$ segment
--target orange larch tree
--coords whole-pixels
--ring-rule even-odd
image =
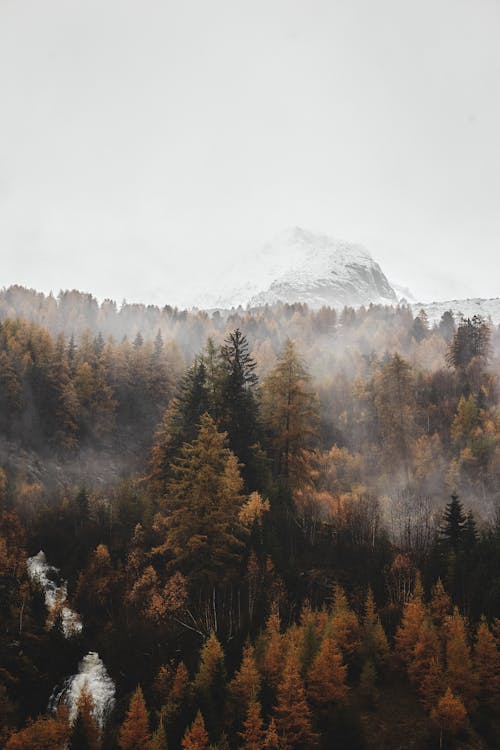
[[[236,724],[240,724],[243,720],[246,714],[250,702],[258,699],[260,688],[261,678],[256,664],[254,647],[248,643],[244,646],[242,661],[239,669],[229,684],[229,690],[230,698]]]
[[[440,730],[440,749],[443,745],[443,739],[446,734],[455,735],[465,727],[467,712],[461,700],[448,688],[435,707],[432,711],[431,716],[437,724]]]
[[[376,609],[375,603],[372,590],[369,587],[365,603],[365,609],[361,632],[362,636],[361,650],[364,657],[373,661],[375,665],[381,665],[387,657],[389,652],[389,647],[386,635]]]
[[[347,698],[348,688],[346,682],[347,668],[343,663],[342,655],[332,637],[326,636],[308,674],[307,683],[307,691],[308,697],[313,706],[320,708],[332,707],[335,703],[343,702]]]
[[[429,607],[431,616],[439,634],[447,616],[451,613],[451,598],[446,591],[440,577],[433,587],[431,593],[431,598]]]
[[[151,738],[149,727],[149,718],[141,686],[138,686],[132,696],[127,714],[119,733],[118,744],[121,750],[143,750],[149,745]]]
[[[477,628],[473,654],[473,662],[478,681],[479,695],[481,701],[493,711],[498,711],[500,707],[500,656],[494,636],[489,627],[485,618],[483,617]]]
[[[192,725],[187,729],[182,741],[182,750],[207,750],[209,746],[209,740],[203,717],[199,710]]]
[[[264,746],[265,736],[263,726],[260,704],[255,700],[251,700],[248,706],[247,714],[243,726],[243,730],[240,735],[242,741],[241,750],[261,750]]]
[[[426,615],[426,608],[423,601],[421,585],[418,583],[413,594],[405,606],[401,624],[396,633],[396,648],[398,653],[406,664],[410,662],[413,655],[413,652],[419,637],[421,627]]]
[[[275,691],[279,685],[283,669],[284,647],[284,638],[280,631],[280,618],[278,613],[275,609],[268,618],[263,636],[265,647],[263,666],[264,677],[268,687],[272,690]]]
[[[79,697],[77,705],[77,716],[72,728],[72,732],[70,742],[70,750],[77,749],[83,746],[88,750],[99,750],[101,744],[99,727],[94,715],[94,702],[92,696],[86,686],[82,690]]]
[[[421,625],[417,641],[415,645],[411,659],[408,665],[408,675],[411,683],[420,688],[431,666],[435,661],[440,662],[442,656],[440,643],[434,625],[430,619],[426,618]]]
[[[348,660],[356,654],[360,646],[360,624],[357,616],[349,605],[347,598],[343,589],[337,582],[334,586],[332,612],[327,627],[327,633],[332,635],[344,657]]]
[[[201,650],[199,668],[194,680],[194,684],[207,725],[208,730],[210,735],[219,736],[222,728],[227,690],[226,673],[223,648],[213,631]]]
[[[281,683],[278,688],[277,704],[274,713],[282,750],[310,750],[316,746],[317,738],[312,729],[311,714],[307,701],[304,683],[300,673],[300,663],[296,649],[292,648],[287,655]]]
[[[66,707],[60,707],[54,717],[40,717],[21,731],[17,732],[10,737],[5,746],[5,750],[66,750],[69,738],[70,731],[70,727],[68,719],[68,712]]]
[[[472,708],[478,691],[477,677],[473,669],[470,645],[469,646],[465,620],[456,607],[453,614],[445,622],[446,639],[446,681],[452,692],[462,700],[467,710]]]

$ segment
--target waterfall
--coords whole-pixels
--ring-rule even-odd
[[[31,580],[39,585],[44,593],[46,606],[50,613],[60,607],[63,632],[65,637],[69,638],[79,634],[82,630],[82,623],[79,615],[66,604],[67,598],[67,582],[60,577],[59,570],[55,567],[48,564],[44,552],[41,550],[38,554],[32,557],[27,560],[27,568],[28,574]]]
[[[98,654],[90,651],[80,662],[77,674],[70,677],[65,681],[61,689],[55,688],[49,702],[49,710],[54,711],[62,701],[66,703],[69,709],[71,723],[76,719],[78,707],[78,703],[82,690],[86,689],[91,696],[94,704],[93,714],[101,729],[114,706],[115,700],[115,686]]]
[[[91,696],[94,704],[93,714],[99,726],[103,728],[115,702],[115,686],[98,654],[92,650],[80,661],[77,674],[67,678],[61,687],[56,685],[49,701],[48,711],[54,711],[61,702],[65,702],[69,709],[71,723],[76,719],[79,699],[83,689],[87,690]],[[30,579],[42,589],[49,614],[60,610],[64,638],[70,638],[81,633],[83,628],[80,615],[67,605],[67,582],[61,578],[59,570],[55,567],[48,564],[44,551],[40,552],[27,560],[27,569]]]

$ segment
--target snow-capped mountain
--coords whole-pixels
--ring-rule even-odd
[[[492,298],[488,299],[478,298],[470,298],[472,299],[455,300],[451,300],[439,302],[423,303],[415,303],[411,304],[415,316],[423,309],[426,313],[430,322],[434,323],[439,321],[445,311],[451,311],[456,319],[465,318],[472,318],[475,314],[490,320],[495,325],[500,325],[500,298]]]
[[[379,266],[363,247],[334,239],[322,234],[316,234],[296,227],[283,232],[250,256],[242,259],[224,275],[222,281],[224,292],[209,302],[204,300],[204,307],[231,308],[239,305],[255,307],[280,301],[290,303],[303,302],[316,309],[324,305],[335,307],[366,305],[370,303],[383,304],[397,304],[398,296]]]

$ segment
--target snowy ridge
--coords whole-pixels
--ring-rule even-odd
[[[304,302],[314,309],[326,305],[341,307],[348,305],[357,306],[365,304],[397,304],[397,295],[379,266],[363,247],[334,239],[322,234],[316,234],[297,227],[283,232],[250,256],[240,260],[237,265],[227,271],[222,280],[225,290],[223,294],[204,299],[201,306],[227,309],[241,305],[255,307],[280,301],[289,303]]]
[[[465,318],[471,318],[475,315],[479,315],[492,322],[495,326],[500,324],[500,298],[492,298],[488,299],[476,298],[470,298],[472,299],[452,300],[440,302],[435,301],[431,303],[416,303],[411,305],[414,315],[416,315],[423,309],[426,313],[430,323],[439,322],[444,312],[451,311],[456,319]]]

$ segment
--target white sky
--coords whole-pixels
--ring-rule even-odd
[[[84,0],[0,0],[0,286],[17,282],[45,290],[75,287],[120,300],[189,303],[200,280],[220,287],[224,265],[293,224],[366,245],[390,279],[409,286],[420,299],[500,296],[500,0]]]

